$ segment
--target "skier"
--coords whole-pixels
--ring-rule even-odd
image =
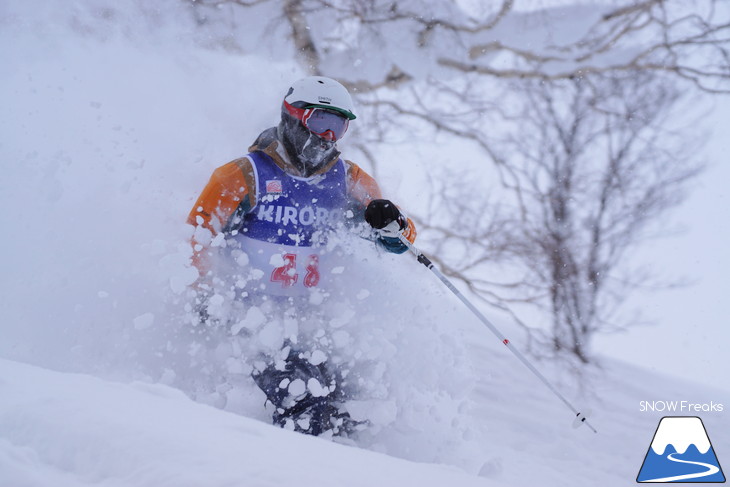
[[[261,132],[245,156],[217,168],[189,214],[188,223],[196,227],[193,239],[193,264],[198,268],[199,278],[195,285],[202,321],[209,318],[206,306],[217,274],[225,274],[227,269],[242,263],[248,268],[261,270],[256,292],[275,305],[285,306],[306,303],[306,296],[327,284],[330,275],[332,253],[326,244],[332,232],[356,228],[366,220],[377,244],[390,252],[401,253],[408,249],[397,236],[402,233],[411,243],[416,239],[415,225],[391,201],[383,199],[377,182],[353,162],[341,158],[336,143],[344,135],[355,116],[351,97],[344,86],[329,77],[312,76],[294,82],[283,100],[279,125]],[[270,358],[266,366],[253,371],[252,376],[274,407],[273,423],[315,436],[331,430],[335,434],[347,434],[354,423],[337,406],[346,398],[338,371],[320,356],[314,361],[303,340],[286,340],[278,361]],[[295,384],[311,384],[311,378],[322,386],[321,390],[291,386]]]

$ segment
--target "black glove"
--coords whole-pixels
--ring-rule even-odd
[[[365,219],[374,229],[383,229],[394,221],[398,221],[399,230],[405,229],[406,225],[406,219],[403,214],[399,211],[395,204],[388,200],[382,199],[377,199],[370,202],[365,211]]]

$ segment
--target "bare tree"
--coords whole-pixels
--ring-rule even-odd
[[[492,78],[558,80],[625,71],[654,71],[679,77],[708,92],[730,92],[730,8],[721,0],[617,0],[611,3],[577,5],[570,8],[546,8],[539,12],[516,11],[514,0],[486,4],[477,18],[449,0],[434,2],[423,0],[218,0],[181,0],[192,5],[201,26],[213,19],[224,19],[232,14],[221,7],[248,9],[265,7],[267,16],[249,15],[250,25],[231,26],[231,31],[250,29],[257,24],[288,36],[301,63],[307,72],[335,74],[360,92],[374,91],[430,76],[443,79],[466,72]],[[369,58],[377,59],[380,77],[346,66],[347,75],[330,60]],[[412,48],[414,55],[405,57],[397,54]],[[242,50],[260,50],[261,46],[241,46]],[[507,35],[522,32],[529,35]]]
[[[549,85],[535,83],[527,90],[520,122],[522,136],[512,135],[496,149],[510,155],[511,180],[506,186],[516,204],[513,223],[503,237],[510,243],[510,258],[522,272],[521,284],[510,289],[531,298],[530,303],[547,309],[551,320],[550,341],[555,352],[566,351],[586,363],[590,358],[590,342],[595,333],[621,327],[611,320],[627,295],[641,283],[643,276],[624,265],[627,253],[654,232],[661,215],[683,200],[687,181],[698,174],[703,166],[692,155],[685,141],[672,137],[663,126],[679,94],[672,85],[650,73],[640,71],[599,78],[593,84],[580,78]]]
[[[585,363],[591,361],[590,346],[594,334],[624,328],[628,323],[616,321],[617,312],[630,293],[647,282],[651,276],[626,264],[631,250],[660,233],[661,216],[683,200],[688,182],[704,168],[686,138],[670,131],[667,124],[680,94],[674,84],[652,72],[619,72],[593,79],[579,78],[547,82],[534,80],[515,81],[502,95],[512,110],[498,113],[503,126],[499,136],[477,139],[497,164],[502,189],[486,191],[474,174],[437,174],[427,220],[418,221],[444,273],[459,280],[484,301],[509,313],[516,322],[530,329],[531,338],[558,353],[573,356]],[[461,130],[452,124],[442,129],[459,135]],[[436,123],[442,123],[442,115],[431,111]],[[537,326],[527,326],[538,315]],[[550,325],[546,334],[542,323]]]
[[[547,340],[555,351],[589,361],[591,336],[614,326],[613,313],[637,281],[621,274],[621,262],[631,249],[644,240],[653,220],[680,201],[686,184],[702,167],[691,155],[681,156],[665,123],[683,88],[710,95],[730,92],[730,8],[721,0],[628,0],[527,12],[517,10],[514,1],[486,2],[481,11],[465,12],[456,2],[415,0],[196,0],[197,14],[213,18],[221,5],[245,9],[267,8],[279,12],[266,32],[287,35],[306,72],[337,77],[352,89],[370,119],[379,120],[370,130],[360,129],[361,140],[386,142],[390,124],[421,124],[476,144],[498,176],[502,187],[499,207],[492,198],[476,197],[466,206],[435,178],[432,200],[440,209],[419,220],[423,235],[447,274],[459,279],[484,301],[510,312],[521,323],[516,308],[523,304],[539,307],[552,325]],[[362,154],[375,165],[373,152],[363,144]],[[485,275],[501,275],[502,279],[486,279]]]

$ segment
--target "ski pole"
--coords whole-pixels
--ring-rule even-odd
[[[440,272],[428,258],[414,246],[411,242],[407,240],[403,234],[399,234],[400,241],[416,256],[418,261],[432,271],[446,287],[462,301],[470,311],[472,311],[489,330],[506,345],[509,350],[562,401],[576,416],[574,424],[578,426],[584,424],[595,433],[598,431],[587,421],[587,416],[576,409],[547,379],[543,374],[539,372],[525,356],[517,349],[512,344],[458,289],[453,285],[449,279]]]

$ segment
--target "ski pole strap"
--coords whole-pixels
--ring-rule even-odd
[[[586,420],[586,416],[582,414],[554,387],[540,371],[535,368],[532,364],[520,351],[516,349],[508,339],[454,286],[452,282],[437,269],[430,260],[408,240],[401,234],[399,234],[400,241],[416,256],[418,261],[431,270],[448,289],[461,300],[463,304],[487,326],[490,330],[541,382],[571,410],[576,417],[580,419],[580,423],[585,424],[595,433],[598,431]]]

